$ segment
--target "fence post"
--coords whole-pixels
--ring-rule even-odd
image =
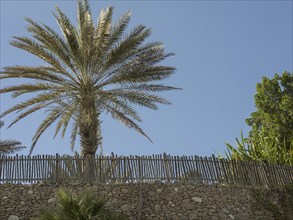
[[[56,155],[56,161],[55,174],[56,172],[55,182],[58,182],[59,176],[59,156],[57,152]]]
[[[166,153],[164,151],[163,156],[163,158],[165,171],[166,177],[168,182],[170,182],[170,172],[171,174],[170,169],[168,162],[169,159]]]
[[[138,182],[139,186],[139,200],[138,215],[138,220],[141,220],[142,212],[143,201],[142,182],[143,179],[142,174],[142,170],[141,157],[138,156],[137,159],[138,157],[139,173],[139,184]]]
[[[2,177],[2,164],[4,159],[4,155],[1,155],[0,153],[0,184],[2,180],[1,181]],[[4,180],[4,176],[3,174],[3,178]]]

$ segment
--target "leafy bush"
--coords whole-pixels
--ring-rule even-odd
[[[284,143],[280,141],[276,138],[272,136],[265,136],[259,133],[257,139],[248,138],[244,138],[242,131],[240,139],[236,138],[237,144],[235,148],[231,144],[227,143],[226,144],[228,150],[226,154],[229,159],[242,160],[251,160],[260,161],[273,164],[280,164],[293,165],[293,139],[291,140],[291,144],[288,146],[284,146]]]

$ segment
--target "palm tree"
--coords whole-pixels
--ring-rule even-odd
[[[56,122],[56,129],[55,136],[62,131],[62,138],[72,121],[71,142],[71,147],[74,148],[75,138],[79,135],[81,146],[81,154],[85,156],[94,154],[102,142],[100,116],[102,112],[107,113],[128,127],[134,129],[151,141],[145,132],[136,124],[142,120],[131,104],[137,104],[141,106],[156,110],[158,104],[171,104],[154,93],[158,92],[176,89],[176,88],[155,83],[167,78],[174,73],[175,67],[159,65],[160,61],[174,54],[165,52],[162,42],[144,42],[150,36],[151,30],[142,25],[135,26],[129,33],[124,33],[130,21],[131,12],[126,12],[116,23],[112,23],[113,6],[101,11],[98,23],[94,24],[88,0],[78,0],[78,26],[74,27],[66,15],[57,7],[54,16],[61,30],[63,37],[47,25],[38,23],[26,17],[28,24],[27,30],[33,37],[15,37],[11,44],[38,57],[47,63],[45,65],[33,67],[29,66],[13,66],[5,67],[0,76],[2,80],[8,78],[27,79],[25,83],[10,86],[0,90],[0,94],[11,92],[14,98],[27,94],[33,94],[33,98],[28,99],[2,113],[1,117],[14,112],[18,113],[18,117],[12,122],[10,126],[27,116],[39,110],[46,110],[46,116],[38,128],[32,140],[31,153],[41,135],[52,123]]]
[[[105,220],[121,220],[125,218],[122,215],[114,214],[108,209],[105,207],[107,200],[102,197],[98,197],[92,192],[88,191],[81,197],[72,195],[62,190],[60,190],[57,195],[57,206],[52,209],[46,209],[42,211],[41,215],[32,219],[35,220],[92,220],[96,219]]]
[[[25,148],[24,146],[21,146],[21,142],[13,140],[0,140],[0,155],[5,155],[13,153],[21,150]],[[2,128],[4,124],[4,122],[2,121],[0,121],[0,128]]]

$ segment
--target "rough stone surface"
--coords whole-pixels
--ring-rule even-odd
[[[234,216],[230,214],[229,213],[229,217],[234,220]]]
[[[18,216],[12,215],[10,215],[8,219],[9,220],[19,220]]]
[[[193,197],[191,198],[194,202],[198,203],[202,203],[202,199],[198,197]]]
[[[49,200],[48,198],[48,203],[55,203],[56,202],[56,198],[50,198]]]
[[[30,220],[31,217],[35,217],[41,210],[49,207],[55,205],[56,194],[60,189],[77,194],[83,194],[86,189],[90,189],[98,195],[107,195],[109,199],[108,207],[115,212],[123,212],[132,220],[138,219],[140,215],[141,219],[152,220],[187,220],[191,219],[200,220],[230,220],[228,219],[243,220],[249,219],[256,220],[262,219],[269,220],[274,220],[273,215],[263,207],[255,205],[255,200],[253,196],[253,191],[255,188],[249,187],[214,185],[204,185],[185,183],[166,183],[157,182],[153,183],[133,184],[135,183],[124,184],[119,183],[103,184],[51,184],[47,183],[27,185],[15,184],[0,184],[0,220]],[[271,190],[265,188],[261,190]]]

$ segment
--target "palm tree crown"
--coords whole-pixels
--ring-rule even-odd
[[[25,148],[24,146],[21,146],[21,142],[14,140],[2,140],[1,138],[0,143],[0,155],[5,155],[9,154],[14,153],[21,150]],[[4,122],[2,121],[0,121],[0,128],[2,128],[4,124]]]
[[[69,124],[73,120],[71,135],[71,147],[73,148],[77,134],[80,138],[82,155],[94,155],[97,149],[101,144],[101,123],[99,115],[103,112],[108,113],[126,126],[134,129],[150,140],[137,123],[142,121],[137,112],[133,109],[132,104],[137,104],[152,109],[157,109],[157,104],[169,104],[168,101],[153,93],[157,92],[171,90],[176,88],[155,83],[167,78],[176,71],[174,67],[159,65],[159,62],[174,54],[165,52],[161,42],[144,42],[150,36],[151,30],[142,25],[135,26],[129,33],[124,33],[130,20],[130,12],[124,13],[116,23],[112,22],[113,6],[102,10],[97,25],[93,22],[88,0],[78,0],[78,24],[75,28],[64,13],[57,7],[54,16],[61,30],[63,37],[47,25],[37,23],[26,17],[28,24],[27,30],[31,33],[32,38],[24,37],[15,37],[11,44],[36,56],[45,61],[46,65],[33,67],[27,66],[10,66],[1,71],[0,79],[11,78],[26,78],[30,82],[10,86],[0,90],[0,94],[12,92],[13,98],[26,94],[33,94],[34,96],[16,105],[2,113],[1,117],[13,112],[17,112],[18,116],[10,126],[27,116],[39,110],[46,109],[46,116],[38,128],[33,138],[31,153],[42,133],[53,123],[56,122],[56,129],[55,136],[60,132],[64,135]]]

